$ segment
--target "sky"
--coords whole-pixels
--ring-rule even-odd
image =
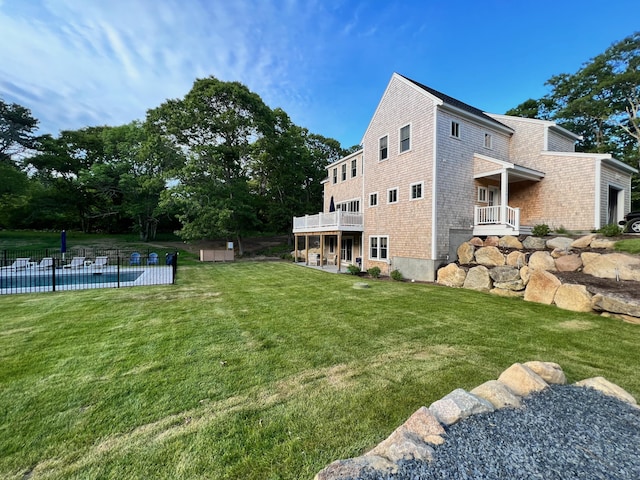
[[[40,132],[57,136],[60,131],[100,125],[116,126],[144,119],[147,110],[158,107],[168,99],[184,98],[197,78],[212,76],[225,81],[239,81],[256,93],[272,108],[280,107],[288,113],[294,123],[320,135],[337,139],[345,148],[359,143],[394,71],[488,112],[502,113],[528,99],[541,97],[548,91],[544,84],[552,75],[576,72],[582,64],[640,28],[637,0],[361,0],[0,0],[0,99],[27,107],[39,122]]]

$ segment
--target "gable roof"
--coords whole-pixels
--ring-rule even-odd
[[[486,114],[481,110],[456,99],[434,89],[398,73],[397,75],[410,82],[421,89],[441,100],[444,104],[472,115],[480,118],[481,119],[502,129],[506,129],[513,132],[513,129]]]

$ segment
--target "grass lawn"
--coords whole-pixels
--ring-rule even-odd
[[[536,359],[558,362],[563,366],[570,382],[601,374],[640,398],[640,327],[615,320],[470,291],[429,285],[370,280],[370,289],[352,289],[357,279],[347,275],[333,275],[285,263],[240,262],[181,266],[176,286],[165,286],[0,296],[0,478],[106,478],[309,479],[332,460],[360,455],[383,439],[422,405],[427,405],[458,387],[469,389],[495,377],[512,363]]]

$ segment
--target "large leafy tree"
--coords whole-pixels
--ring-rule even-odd
[[[546,83],[550,88],[550,92],[544,97],[538,100],[529,99],[506,114],[554,120],[566,128],[582,136],[583,140],[577,146],[578,150],[586,152],[610,152],[617,158],[635,167],[640,159],[640,32],[636,32],[611,46],[604,52],[585,63],[578,71],[572,74],[565,73],[553,76]],[[633,196],[635,203],[640,203],[640,193],[635,187]],[[634,179],[634,184],[638,185],[638,180]]]
[[[147,121],[149,128],[186,155],[186,163],[174,171],[175,185],[165,193],[165,205],[172,205],[178,208],[182,228],[178,233],[185,239],[217,238],[222,237],[235,238],[242,255],[242,236],[258,227],[255,199],[251,194],[250,183],[251,168],[256,150],[256,142],[272,129],[271,112],[260,97],[238,82],[224,82],[212,77],[196,80],[190,92],[182,100],[169,100],[159,107],[148,112]]]

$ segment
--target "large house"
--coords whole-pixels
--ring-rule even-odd
[[[327,166],[328,175],[324,182],[324,207],[322,213],[294,218],[293,230],[297,247],[300,236],[318,245],[318,261],[332,260],[338,264],[358,264],[365,270],[377,265],[385,275],[396,269],[406,278],[433,281],[440,265],[455,260],[457,247],[472,236],[528,234],[537,223],[574,231],[589,231],[621,220],[631,205],[631,176],[636,170],[606,154],[576,153],[575,144],[580,137],[550,121],[489,114],[394,72],[363,137],[362,149]]]

